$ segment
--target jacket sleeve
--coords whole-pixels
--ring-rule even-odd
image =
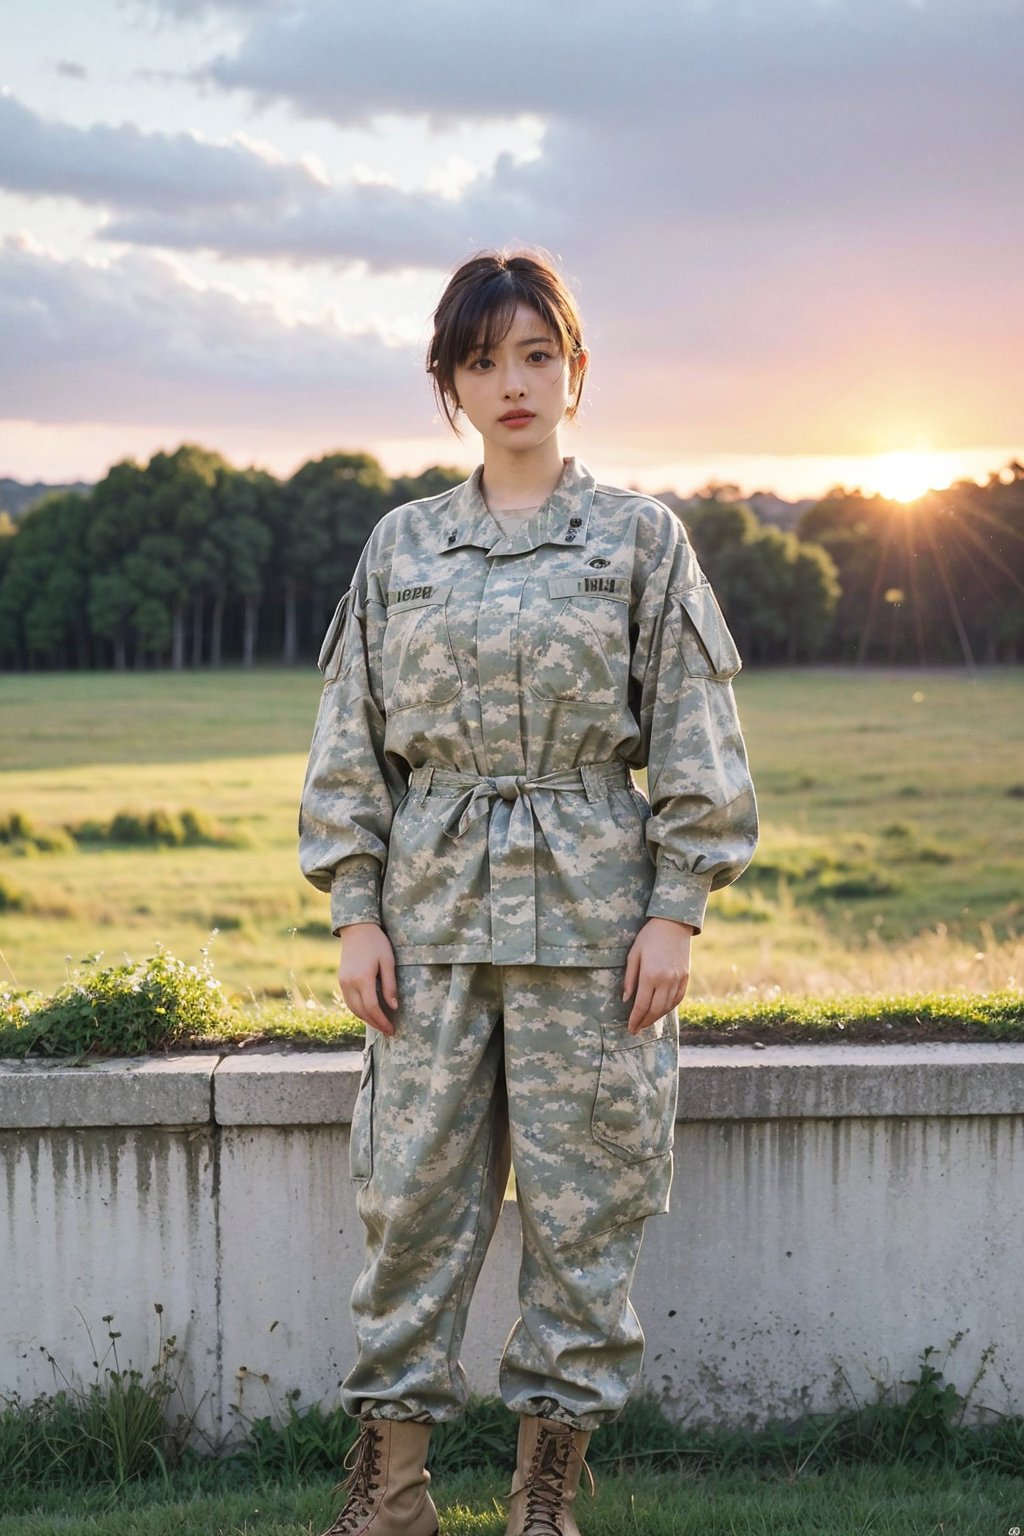
[[[357,922],[380,922],[380,892],[394,811],[407,789],[407,776],[400,763],[386,757],[384,746],[385,723],[380,685],[379,652],[385,612],[367,587],[365,551],[350,587],[340,601],[326,634],[317,663],[324,675],[324,686],[314,729],[299,812],[299,861],[303,874],[319,890],[330,892],[332,930]]]
[[[751,861],[758,836],[757,808],[731,682],[742,663],[714,594],[677,519],[669,512],[667,548],[646,586],[637,610],[638,633],[633,655],[632,682],[648,770],[648,789],[652,812],[645,825],[648,847],[655,864],[655,882],[646,915],[670,918],[702,929],[709,892],[735,880]]]

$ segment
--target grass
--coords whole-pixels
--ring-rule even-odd
[[[980,1426],[963,1424],[967,1402],[932,1363],[927,1348],[917,1378],[882,1392],[874,1403],[755,1430],[688,1427],[670,1422],[650,1398],[633,1399],[618,1420],[594,1433],[588,1456],[598,1486],[595,1500],[582,1492],[579,1511],[587,1536],[767,1533],[849,1536],[856,1532],[917,1536],[1011,1530],[1024,1507],[1024,1420],[990,1415]],[[298,1411],[291,1393],[287,1415],[245,1421],[246,1438],[219,1459],[185,1446],[180,1412],[161,1449],[153,1411],[174,1396],[174,1337],[163,1340],[148,1383],[138,1373],[107,1367],[108,1391],[65,1391],[25,1408],[0,1408],[0,1536],[43,1536],[55,1531],[163,1536],[167,1533],[317,1532],[328,1524],[342,1502],[335,1486],[356,1427],[339,1409]],[[473,1399],[462,1417],[434,1431],[429,1461],[445,1536],[503,1531],[502,1501],[514,1462],[515,1420],[496,1399]],[[113,1357],[120,1334],[109,1329]]]
[[[74,1059],[188,1049],[231,1051],[278,1043],[309,1049],[361,1048],[365,1026],[342,1006],[325,1008],[316,1003],[263,1003],[228,1007],[205,957],[200,966],[188,966],[162,951],[134,965],[86,966],[50,999],[0,991],[0,1058],[49,1057]],[[684,1010],[680,1035],[682,1043],[699,1044],[955,1041],[1018,1041],[1024,1039],[1024,995],[1018,989],[992,993],[880,996],[825,999],[715,1000],[692,1003]]]
[[[795,1482],[783,1476],[764,1478],[746,1472],[696,1479],[683,1474],[601,1478],[595,1502],[581,1494],[578,1516],[585,1536],[821,1536],[1003,1536],[1015,1525],[1024,1525],[1024,1477],[902,1467],[854,1467]],[[0,1536],[168,1536],[309,1536],[326,1528],[340,1506],[328,1480],[208,1493],[196,1477],[174,1477],[168,1483],[139,1484],[113,1499],[99,1490],[70,1496],[56,1490],[38,1496],[23,1514],[0,1515]],[[501,1499],[507,1483],[486,1473],[463,1473],[435,1486],[443,1536],[500,1536],[505,1527]]]
[[[303,881],[295,863],[295,816],[320,681],[316,672],[262,669],[252,672],[10,675],[0,679],[5,730],[0,748],[0,825],[30,827],[33,838],[0,843],[4,938],[0,974],[21,987],[52,991],[87,953],[145,955],[161,945],[192,962],[215,928],[216,972],[235,999],[332,998],[337,945],[327,932],[326,900]],[[823,669],[745,672],[736,686],[762,812],[763,834],[758,859],[740,883],[712,897],[708,924],[696,947],[692,999],[770,1000],[785,996],[1013,991],[1024,976],[1021,881],[1024,823],[1020,810],[1024,669],[976,673]],[[173,832],[190,812],[206,838],[131,847],[109,837],[117,816]],[[105,829],[96,843],[75,836],[83,827]]]

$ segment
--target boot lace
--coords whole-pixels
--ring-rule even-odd
[[[374,1509],[376,1492],[380,1485],[380,1459],[383,1436],[371,1420],[361,1427],[359,1436],[346,1456],[343,1465],[349,1472],[348,1478],[334,1486],[332,1493],[346,1492],[348,1496],[341,1512],[323,1536],[354,1536]]]
[[[594,1491],[593,1477],[585,1460],[581,1458],[574,1444],[571,1430],[567,1425],[564,1433],[554,1432],[543,1426],[540,1430],[526,1489],[525,1536],[564,1536],[563,1518],[566,1496],[565,1484],[571,1458],[575,1456],[586,1470],[592,1495]]]

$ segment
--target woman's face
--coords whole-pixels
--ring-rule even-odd
[[[533,450],[557,431],[570,402],[575,374],[561,353],[558,338],[538,312],[521,303],[505,336],[488,354],[478,351],[455,369],[454,381],[459,405],[486,443],[513,451]]]

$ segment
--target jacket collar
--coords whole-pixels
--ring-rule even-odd
[[[595,478],[582,462],[573,456],[564,459],[563,476],[549,498],[508,538],[486,506],[481,489],[483,465],[478,465],[470,477],[451,493],[436,546],[439,553],[473,544],[497,555],[524,553],[545,544],[558,544],[570,547],[585,547],[590,514],[596,483]]]

